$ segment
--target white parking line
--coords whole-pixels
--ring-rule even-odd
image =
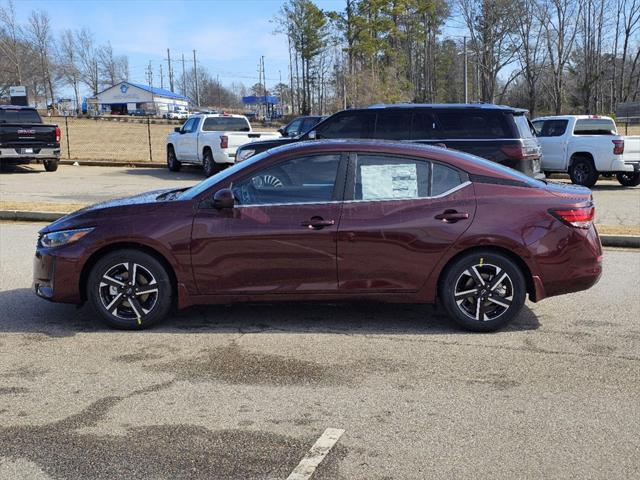
[[[327,428],[311,448],[309,451],[289,476],[286,480],[307,480],[311,478],[318,466],[337,442],[345,430],[333,428]]]

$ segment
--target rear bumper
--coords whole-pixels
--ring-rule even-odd
[[[24,148],[0,148],[0,161],[16,163],[27,163],[33,160],[37,160],[60,159],[60,148],[33,148],[33,153],[28,153],[24,152]]]
[[[636,172],[640,171],[640,159],[636,161],[626,161],[620,158],[614,158],[611,163],[609,171],[614,172]]]

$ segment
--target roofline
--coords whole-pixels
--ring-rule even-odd
[[[152,93],[152,95],[159,96],[166,98],[173,98],[162,94],[155,93],[144,88],[145,87],[154,88],[158,87],[153,87],[147,86],[124,80],[123,80],[97,93],[89,98],[97,98],[97,96],[105,92],[122,84],[126,84],[150,93]],[[189,98],[172,92],[176,99],[184,100],[188,102],[190,101]]]
[[[493,109],[517,112],[527,113],[528,109],[519,108],[506,105],[487,103],[459,103],[437,104],[415,103],[397,103],[395,104],[375,104],[368,107],[353,109],[351,110],[366,110],[402,108],[433,108],[456,109]]]

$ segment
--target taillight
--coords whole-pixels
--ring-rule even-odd
[[[524,159],[524,150],[521,144],[515,145],[502,145],[501,150],[509,159],[516,160],[520,160]]]
[[[567,209],[550,209],[549,213],[556,218],[569,225],[576,228],[587,229],[590,227],[595,215],[595,209],[592,205],[587,207],[583,207]]]
[[[220,138],[220,148],[224,148],[222,149],[228,148],[228,136],[224,135],[223,134]]]
[[[61,137],[61,131],[59,127],[56,127],[55,131],[55,135],[56,143],[60,143]]]
[[[612,141],[614,145],[613,153],[616,154],[623,154],[624,152],[624,140],[612,140]]]

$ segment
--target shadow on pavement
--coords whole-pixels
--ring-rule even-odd
[[[146,177],[151,177],[164,180],[173,181],[184,181],[193,180],[194,184],[205,179],[205,177],[201,168],[196,166],[184,166],[180,172],[171,172],[167,169],[159,168],[147,168],[143,167],[135,168],[128,168],[122,172],[133,176]]]
[[[441,309],[428,305],[360,303],[329,304],[325,303],[265,303],[261,304],[217,305],[192,307],[174,314],[164,322],[144,332],[151,333],[176,333],[191,332],[214,333],[246,333],[273,332],[292,333],[369,334],[468,334],[455,326]],[[35,296],[30,289],[24,288],[0,292],[0,333],[39,333],[54,337],[64,337],[86,332],[112,331],[100,322],[98,316],[88,304],[80,308],[72,305],[50,303]],[[525,305],[519,316],[502,331],[536,330],[540,325],[537,316]]]
[[[3,164],[0,169],[0,173],[24,174],[33,173],[52,173],[50,172],[46,172],[42,164],[35,163],[30,165],[21,165]]]

